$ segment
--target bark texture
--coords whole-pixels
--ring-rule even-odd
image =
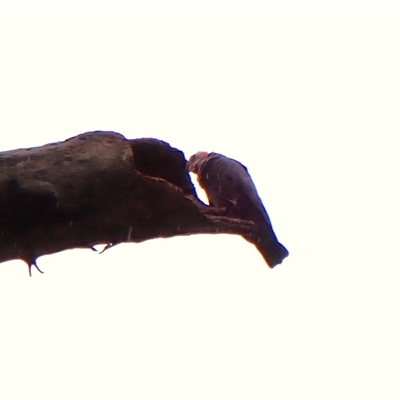
[[[82,134],[61,142],[49,144],[40,147],[14,150],[0,153],[0,262],[15,259],[21,259],[34,266],[38,257],[68,249],[85,247],[89,248],[97,244],[113,245],[123,242],[140,242],[155,238],[204,233],[229,233],[249,236],[254,230],[254,224],[250,222],[221,216],[215,208],[205,206],[197,197],[194,188],[186,169],[186,161],[182,152],[157,139],[139,139],[127,140],[121,133],[97,131]]]

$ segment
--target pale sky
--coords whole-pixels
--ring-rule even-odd
[[[128,138],[155,137],[183,150],[187,157],[200,150],[218,151],[247,165],[281,242],[289,249],[290,257],[271,271],[254,247],[237,235],[200,235],[120,245],[99,256],[89,250],[74,250],[38,258],[38,264],[45,273],[29,277],[27,266],[19,260],[0,264],[0,398],[307,398],[400,398],[400,295],[399,218],[400,49],[400,3],[396,2],[172,2],[0,2],[0,150],[38,146],[93,130],[115,130]]]

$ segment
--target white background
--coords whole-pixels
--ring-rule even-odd
[[[138,398],[152,397],[321,398],[400,397],[399,243],[400,3],[388,2],[233,2],[116,3],[100,2],[0,2],[0,150],[36,146],[61,140],[89,130],[115,130],[129,138],[157,137],[184,151],[187,157],[199,150],[217,151],[241,161],[250,171],[268,211],[278,237],[291,253],[283,264],[270,271],[253,246],[238,236],[202,235],[118,246],[100,256],[88,250],[75,250],[39,258],[38,263],[44,274],[34,273],[31,279],[22,260],[0,264],[0,397],[49,398]]]

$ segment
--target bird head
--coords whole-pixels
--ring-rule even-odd
[[[190,157],[188,161],[186,166],[187,172],[192,172],[196,174],[197,174],[200,168],[202,163],[209,154],[209,153],[202,151],[200,151]]]

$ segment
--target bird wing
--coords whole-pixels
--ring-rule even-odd
[[[222,201],[228,204],[235,209],[231,213],[237,213],[239,217],[261,223],[271,224],[269,217],[246,167],[238,161],[221,155],[217,153],[210,153],[207,162],[203,165],[203,169],[201,173],[204,179],[208,180],[208,191],[210,191],[210,197],[217,203]]]

